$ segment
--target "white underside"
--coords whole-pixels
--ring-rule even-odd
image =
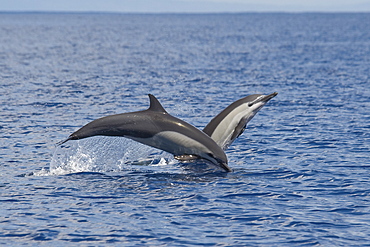
[[[230,144],[231,138],[235,130],[239,123],[243,119],[247,120],[249,116],[253,115],[266,103],[260,102],[255,104],[251,107],[248,106],[248,103],[245,103],[237,107],[232,111],[221,121],[212,134],[211,137],[220,147],[224,149],[226,147]],[[248,122],[246,121],[245,125]]]
[[[193,139],[187,136],[177,132],[171,131],[164,131],[155,135],[151,138],[131,138],[144,144],[157,148],[176,155],[192,154],[201,156],[202,157],[207,158],[207,153],[213,153],[207,147]]]

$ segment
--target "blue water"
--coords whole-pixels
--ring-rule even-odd
[[[240,14],[198,15],[39,14],[2,14],[0,19],[0,245],[15,246],[25,245],[36,246],[183,246],[370,246],[370,28],[370,14]],[[156,95],[169,113],[201,128],[230,103],[247,95],[257,93],[268,94],[276,91],[280,93],[266,105],[249,124],[245,132],[226,152],[233,172],[225,173],[212,169],[204,164],[179,164],[168,154],[123,138],[96,137],[70,142],[63,148],[54,145],[91,120],[111,114],[142,110],[148,107],[148,92]]]

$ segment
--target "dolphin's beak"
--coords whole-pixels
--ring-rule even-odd
[[[275,97],[275,96],[279,93],[275,92],[271,94],[264,97],[263,97],[261,101],[267,102],[271,99]]]
[[[273,93],[265,96],[262,96],[258,98],[254,101],[249,103],[248,106],[250,107],[255,104],[261,102],[267,103],[270,100],[275,97],[278,93],[276,92]]]
[[[232,172],[232,170],[229,166],[228,168],[228,165],[224,163],[220,163],[221,168],[222,168],[227,172]]]

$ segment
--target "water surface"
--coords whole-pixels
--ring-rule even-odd
[[[0,244],[13,245],[89,246],[93,245],[150,246],[367,246],[370,240],[369,194],[370,102],[370,47],[369,14],[239,14],[197,15],[39,14],[2,14],[0,18],[0,134]],[[122,138],[96,137],[68,143],[65,147],[54,147],[56,143],[91,120],[107,115],[146,109],[149,103],[147,94],[152,93],[158,98],[169,113],[201,128],[230,103],[247,95],[257,93],[268,94],[276,91],[280,94],[266,105],[249,124],[247,131],[226,151],[233,173],[225,173],[212,169],[204,164],[179,164],[168,154]]]

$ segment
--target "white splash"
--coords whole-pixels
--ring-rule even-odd
[[[121,171],[126,169],[130,169],[130,165],[151,165],[154,163],[158,166],[158,162],[153,162],[160,159],[160,164],[163,165],[168,164],[163,156],[163,152],[145,145],[136,142],[125,138],[113,137],[93,137],[77,141],[69,141],[64,145],[55,149],[52,158],[49,171],[44,169],[33,174],[37,176],[60,175],[82,172],[110,172]]]

